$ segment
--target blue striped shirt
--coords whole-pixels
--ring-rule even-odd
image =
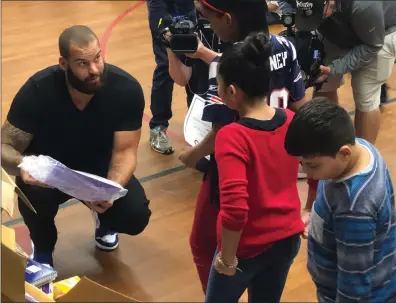
[[[308,243],[308,269],[317,288],[319,302],[375,302],[382,303],[387,302],[389,298],[396,295],[396,213],[393,187],[388,169],[378,150],[368,142],[361,139],[357,139],[371,154],[371,162],[367,169],[359,173],[344,179],[335,181],[329,180],[319,182],[317,197],[312,210],[311,221]]]

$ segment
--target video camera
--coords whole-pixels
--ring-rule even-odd
[[[320,65],[323,65],[324,55],[324,47],[322,42],[317,35],[318,34],[312,32],[298,31],[294,29],[295,21],[295,10],[290,10],[282,13],[281,19],[283,24],[287,29],[278,34],[289,40],[295,46],[297,54],[297,58],[301,68],[302,75],[306,88],[313,87],[318,90],[322,87],[323,83],[315,83],[321,74]]]
[[[183,54],[196,53],[198,46],[198,39],[197,34],[201,31],[210,30],[210,25],[208,21],[204,19],[189,15],[172,17],[168,15],[161,19],[159,24],[160,34],[159,38],[164,45],[172,50],[175,54]],[[171,34],[170,38],[166,40],[166,36],[170,33]]]

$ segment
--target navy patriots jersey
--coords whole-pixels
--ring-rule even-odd
[[[289,104],[301,100],[305,94],[305,86],[303,81],[294,46],[286,38],[275,35],[270,35],[270,39],[273,46],[273,54],[270,58],[271,74],[270,93],[268,97],[268,104],[273,107],[280,108],[287,108]],[[217,66],[221,56],[217,56],[212,62],[209,69],[209,88],[206,97],[206,103],[204,108],[202,120],[209,122],[225,125],[235,121],[237,116],[237,112],[227,107],[218,96],[216,74],[217,76]]]

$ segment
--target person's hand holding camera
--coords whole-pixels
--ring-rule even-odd
[[[330,75],[331,71],[330,67],[321,65],[320,67],[321,73],[320,77],[314,82],[319,83],[321,83],[325,81],[328,77]]]

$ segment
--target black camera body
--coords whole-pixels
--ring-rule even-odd
[[[196,53],[198,46],[198,39],[197,34],[201,31],[210,30],[210,24],[204,19],[198,19],[192,16],[186,16],[178,16],[174,17],[170,16],[166,16],[162,18],[159,25],[160,29],[160,38],[162,42],[176,54],[187,54]],[[170,32],[170,38],[166,40],[165,36],[169,34]]]
[[[298,61],[300,65],[302,75],[306,88],[313,87],[318,90],[322,87],[323,83],[316,83],[316,81],[321,75],[320,65],[323,65],[324,59],[324,47],[322,42],[315,33],[300,31],[296,31],[293,27],[295,24],[295,11],[282,14],[282,23],[287,29],[278,34],[292,42],[296,49]]]
[[[178,53],[195,53],[197,49],[198,45],[197,35],[196,34],[198,30],[198,24],[192,20],[187,16],[183,16],[177,17],[172,18],[172,22],[169,26],[169,31],[172,35],[169,42],[169,46],[173,52]]]

